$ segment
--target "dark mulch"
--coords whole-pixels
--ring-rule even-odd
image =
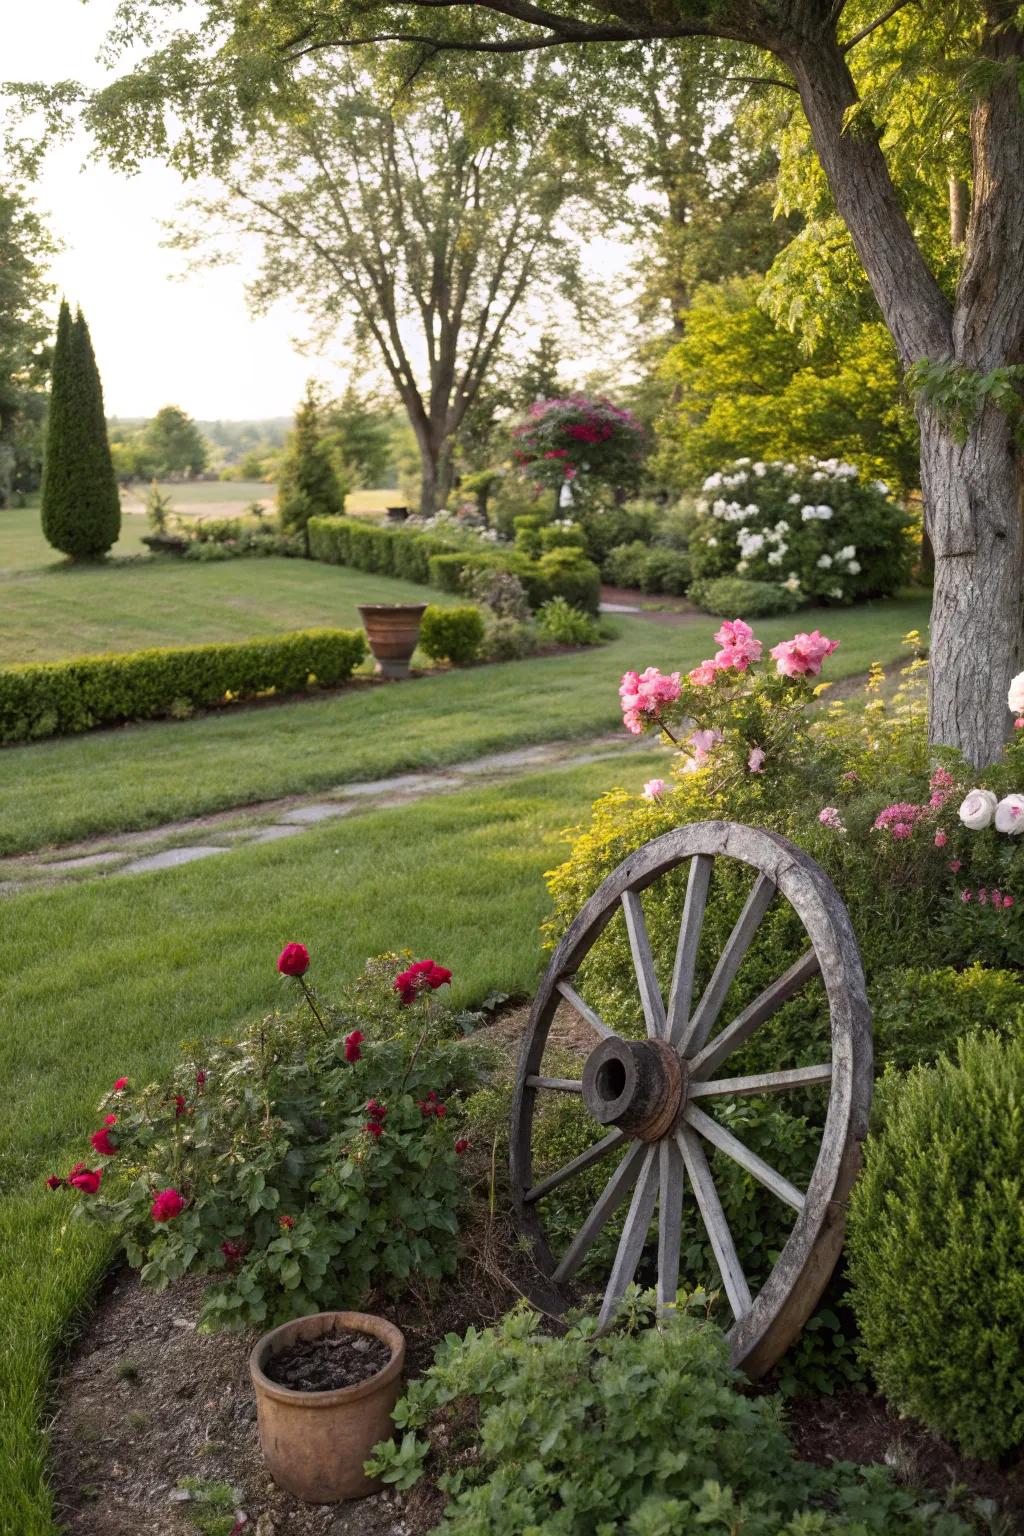
[[[1018,1453],[998,1465],[961,1456],[954,1448],[913,1419],[901,1418],[881,1397],[849,1390],[830,1397],[803,1397],[792,1400],[788,1408],[788,1423],[799,1457],[825,1467],[838,1460],[864,1464],[885,1463],[902,1483],[913,1487],[933,1489],[943,1493],[952,1488],[963,1489],[966,1508],[975,1497],[995,1501],[1007,1523],[997,1528],[1004,1532],[1024,1532],[1024,1453]]]
[[[391,1358],[391,1349],[382,1339],[347,1328],[340,1328],[315,1340],[300,1341],[272,1356],[264,1365],[264,1373],[272,1382],[292,1390],[308,1392],[330,1391],[357,1385],[382,1371]]]

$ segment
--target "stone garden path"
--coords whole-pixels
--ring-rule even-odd
[[[196,860],[226,854],[236,849],[298,836],[311,828],[348,815],[408,803],[424,797],[451,793],[481,782],[497,782],[547,768],[580,766],[649,746],[647,741],[624,740],[621,732],[590,739],[555,742],[493,754],[439,769],[347,784],[310,796],[296,796],[243,806],[142,831],[115,833],[81,842],[0,859],[0,896],[17,894],[28,889],[117,874],[143,874],[176,868]]]

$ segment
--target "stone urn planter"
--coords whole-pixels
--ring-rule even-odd
[[[370,648],[375,659],[377,675],[390,679],[407,678],[410,673],[410,661],[416,647],[422,617],[427,604],[378,604],[359,606]]]
[[[405,1354],[405,1339],[400,1329],[379,1316],[355,1312],[328,1312],[298,1319],[273,1330],[260,1339],[250,1355],[250,1374],[255,1392],[261,1449],[270,1474],[279,1486],[305,1502],[323,1504],[361,1498],[377,1491],[381,1485],[364,1474],[363,1465],[375,1443],[390,1437],[392,1412],[401,1387]],[[299,1390],[271,1379],[267,1372],[280,1375],[281,1358],[294,1363],[297,1351],[316,1364],[319,1346],[324,1356],[330,1348],[350,1349],[352,1335],[361,1335],[387,1362],[356,1384],[328,1390]],[[321,1369],[330,1372],[334,1362],[321,1362]],[[297,1376],[302,1380],[301,1360]]]

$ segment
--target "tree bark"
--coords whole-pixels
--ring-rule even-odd
[[[932,614],[929,716],[931,743],[958,747],[973,766],[979,769],[998,759],[1012,725],[1006,702],[1007,681],[1024,667],[1024,492],[1020,459],[1005,414],[988,404],[961,445],[929,409],[920,409],[922,485],[928,530],[934,548],[935,564]]]

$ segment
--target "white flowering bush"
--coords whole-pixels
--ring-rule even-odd
[[[707,477],[696,505],[697,521],[691,537],[690,554],[694,578],[704,581],[729,576],[776,584],[800,600],[848,603],[867,597],[890,595],[909,578],[913,553],[907,512],[894,500],[883,481],[863,482],[856,467],[835,459],[811,460],[803,464],[741,460]]]

